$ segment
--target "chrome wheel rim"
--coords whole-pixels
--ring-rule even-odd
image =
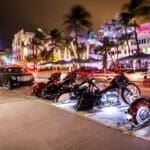
[[[128,85],[127,88],[128,90],[125,91],[125,96],[129,103],[130,104],[134,102],[135,100],[136,99],[140,97],[140,93],[138,88],[136,86],[132,85]]]
[[[137,124],[142,124],[150,119],[150,111],[148,107],[147,106],[143,106],[139,108],[136,115],[136,121],[139,123]]]

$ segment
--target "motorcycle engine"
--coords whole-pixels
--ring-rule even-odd
[[[118,94],[118,92],[114,90],[113,91],[109,91],[103,94],[102,95],[101,100],[100,98],[101,104],[101,105],[108,106],[112,106],[120,104]]]

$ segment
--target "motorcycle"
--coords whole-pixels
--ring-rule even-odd
[[[48,79],[48,82],[47,83],[41,82],[37,83],[34,85],[33,86],[31,89],[31,95],[36,95],[34,96],[40,97],[42,92],[42,88],[43,89],[50,86],[51,85],[58,83],[60,79],[61,73],[57,72],[56,72],[52,74],[51,75]]]
[[[72,86],[69,91],[64,92],[61,94],[59,96],[56,101],[56,102],[60,103],[64,103],[73,102],[77,100],[85,89],[91,84],[92,80],[95,80],[92,78],[90,78],[86,76],[81,76],[83,77],[80,77],[79,81],[73,85]]]
[[[138,86],[135,84],[129,81],[129,79],[122,73],[120,73],[111,81],[109,86],[102,90],[101,90],[97,87],[95,83],[91,83],[88,88],[85,89],[80,96],[76,106],[77,111],[78,110],[86,109],[90,109],[94,106],[100,107],[113,106],[120,104],[119,97],[120,95],[123,101],[123,102],[129,105],[134,101],[141,96],[141,92]]]
[[[76,77],[76,72],[72,72],[66,76],[63,80],[62,82],[59,82],[55,84],[49,84],[51,85],[44,87],[46,88],[43,88],[41,93],[41,97],[49,99],[51,99],[55,102],[57,102],[58,97],[62,94],[66,92],[70,92],[72,85],[75,81]]]
[[[127,112],[128,116],[129,114],[128,118],[130,119],[128,119],[132,124],[132,128],[141,128],[149,124],[150,124],[150,100],[142,97],[138,99],[133,102],[130,106]]]

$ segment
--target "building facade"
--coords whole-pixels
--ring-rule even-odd
[[[33,53],[33,50],[31,42],[32,42],[32,38],[34,37],[34,33],[29,32],[25,32],[23,29],[21,30],[14,35],[14,39],[13,39],[12,43],[13,57],[14,59],[24,61],[26,56],[27,56]]]
[[[130,50],[128,49],[127,42],[124,42],[124,44],[119,46],[118,49],[114,47],[115,48],[111,48],[111,50],[108,54],[108,68],[111,67],[112,63],[113,63],[112,61],[116,62],[117,60],[122,58],[127,57],[127,56],[136,54],[137,50],[137,45],[135,40],[134,33],[131,39],[129,39],[129,46]],[[136,33],[137,31],[137,36],[140,49],[140,52],[146,54],[150,54],[150,23],[144,23],[146,24],[142,24],[138,27],[137,28]],[[135,60],[131,60],[129,65],[128,63],[127,65],[127,61],[129,64],[129,61],[128,60],[124,62],[123,61],[125,67],[131,67],[131,63],[133,67],[138,62]],[[140,59],[143,66],[144,67],[145,65],[149,67],[150,69],[150,59],[145,58],[147,59],[142,58],[144,59]]]

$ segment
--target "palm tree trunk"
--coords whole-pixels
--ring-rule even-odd
[[[79,67],[81,66],[80,57],[79,47],[78,42],[78,36],[77,27],[75,27],[75,40],[76,44],[77,52],[78,59]]]
[[[116,63],[118,67],[119,62],[118,61],[118,39],[117,41],[117,56],[116,60],[117,58]],[[113,59],[113,58],[112,57],[112,59]]]
[[[36,53],[35,55],[36,51],[36,47],[37,46],[33,45],[33,64],[34,62],[33,67],[34,71],[36,68]]]
[[[112,56],[112,54],[109,54],[113,65],[115,66],[115,62]],[[118,65],[118,64],[117,63],[117,65]]]
[[[107,52],[105,52],[103,56],[103,69],[107,69]]]
[[[134,21],[134,30],[135,38],[137,46],[137,52],[136,53],[140,54],[140,49],[138,39],[136,29],[136,21]]]
[[[117,36],[116,40],[117,40],[116,44],[117,52],[116,64],[118,67],[118,46],[119,48],[118,39],[118,29],[117,31]],[[111,56],[112,57],[112,61],[113,61],[113,57]],[[112,54],[111,53],[111,55],[112,55]],[[115,64],[115,63],[114,62],[114,64]]]
[[[125,26],[125,38],[127,43],[129,56],[131,55],[131,49],[130,51],[129,41],[127,35],[127,26]]]
[[[137,46],[137,50],[136,53],[139,54],[141,53],[138,40],[136,29],[136,21],[134,21],[134,30],[135,38]],[[136,60],[139,62],[139,67],[141,70],[141,63],[140,59]]]

